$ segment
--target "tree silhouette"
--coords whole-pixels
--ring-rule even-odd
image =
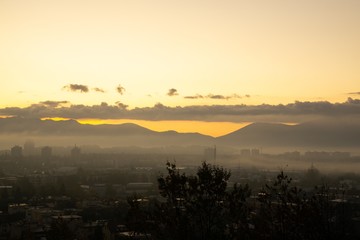
[[[247,207],[246,200],[250,195],[250,190],[247,185],[244,187],[236,185],[230,190],[227,189],[228,181],[230,177],[230,172],[220,167],[203,162],[194,176],[187,176],[176,168],[176,165],[168,162],[167,165],[168,175],[159,177],[158,181],[160,193],[166,200],[166,202],[158,206],[157,219],[159,226],[158,233],[163,233],[159,237],[166,239],[228,239],[238,234],[238,230],[242,230],[247,229]]]
[[[128,214],[129,225],[131,229],[140,233],[151,233],[152,239],[187,240],[238,239],[279,240],[292,239],[296,240],[329,239],[358,239],[348,226],[350,215],[346,215],[344,203],[339,204],[333,201],[334,197],[326,186],[315,187],[312,191],[305,191],[294,184],[291,178],[281,171],[271,183],[265,185],[258,194],[254,202],[250,202],[251,190],[248,185],[241,185],[227,186],[231,173],[226,169],[203,162],[194,175],[187,175],[179,170],[174,163],[167,162],[167,174],[159,177],[158,182],[159,192],[163,199],[152,204],[143,205],[140,196],[128,200],[130,207]]]
[[[291,185],[292,179],[286,175],[282,171],[277,176],[274,182],[270,185],[266,184],[258,195],[259,196],[258,200],[260,203],[257,220],[258,233],[262,239],[303,239],[302,236],[303,231],[301,230],[303,222],[301,218],[305,201],[305,193],[297,187]]]
[[[297,239],[301,240],[308,239],[352,239],[351,234],[346,235],[346,231],[342,227],[347,218],[343,214],[336,210],[342,206],[331,201],[335,198],[330,192],[328,187],[324,185],[315,188],[311,191],[305,192],[300,188],[292,184],[292,179],[286,175],[282,171],[277,176],[274,182],[269,185],[267,183],[260,193],[258,199],[260,206],[256,220],[257,234],[260,239]]]

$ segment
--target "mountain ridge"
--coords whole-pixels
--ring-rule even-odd
[[[169,131],[157,132],[133,123],[114,124],[102,124],[98,125],[82,124],[74,120],[64,120],[58,121],[21,118],[2,118],[0,121],[0,136],[9,135],[18,136],[24,138],[35,138],[44,141],[43,139],[49,139],[49,142],[55,142],[59,144],[67,143],[70,141],[88,144],[94,144],[103,143],[108,146],[125,145],[153,146],[172,145],[190,145],[199,143],[202,144],[212,144],[214,140],[212,136],[203,135],[199,133],[181,133],[174,131]]]
[[[6,134],[41,137],[77,139],[88,144],[103,142],[116,144],[147,145],[187,145],[191,144],[200,145],[210,145],[214,144],[244,147],[250,146],[273,147],[290,147],[295,146],[300,147],[313,146],[326,147],[347,146],[356,147],[360,146],[360,123],[352,122],[345,120],[325,120],[302,123],[295,125],[288,125],[280,123],[271,123],[261,122],[253,123],[237,130],[219,137],[213,137],[198,133],[180,133],[173,130],[157,132],[133,123],[113,124],[102,124],[98,125],[82,124],[73,119],[60,121],[20,118],[4,118],[0,119],[0,135],[6,135]]]

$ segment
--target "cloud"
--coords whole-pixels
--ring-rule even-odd
[[[101,88],[96,87],[92,89],[96,92],[105,93],[105,92],[106,91]]]
[[[348,98],[347,103],[352,104],[360,104],[360,100],[358,99],[356,99]]]
[[[167,107],[161,103],[157,103],[154,105],[154,109],[166,109]]]
[[[41,104],[48,107],[53,107],[55,108],[69,103],[69,101],[44,101],[39,103]]]
[[[310,102],[302,102],[298,101],[285,105],[281,104],[277,105],[264,104],[258,105],[204,105],[202,106],[196,105],[181,107],[171,107],[158,103],[152,107],[145,107],[130,109],[124,103],[118,102],[114,105],[110,105],[106,103],[91,106],[81,105],[70,105],[62,106],[66,102],[47,101],[38,103],[25,108],[15,107],[0,108],[0,115],[7,115],[34,118],[52,117],[75,118],[98,118],[102,119],[113,118],[152,120],[189,120],[212,121],[249,122],[264,122],[268,121],[275,122],[304,122],[323,117],[331,117],[335,118],[344,117],[351,117],[355,121],[360,121],[360,99],[356,99],[348,98],[347,101],[340,103],[331,103],[326,101]]]
[[[243,98],[243,97],[237,94],[227,95],[218,95],[211,94],[207,95],[207,98],[214,99],[228,100],[231,99],[239,99]],[[250,95],[245,95],[248,96]]]
[[[210,99],[225,100],[236,99],[240,99],[246,97],[246,98],[250,98],[250,95],[248,95],[242,96],[237,94],[227,95],[214,94],[210,94],[203,96],[205,95],[195,94],[197,95],[187,96],[183,97],[186,99],[201,99],[206,98]]]
[[[126,91],[124,87],[123,87],[119,84],[117,88],[116,87],[117,92],[121,95],[123,95],[125,91]]]
[[[122,103],[118,101],[117,100],[116,105],[121,109],[127,109],[128,107],[128,105]]]
[[[90,89],[89,86],[80,84],[70,84],[65,86],[64,85],[63,89],[68,91],[75,92],[79,92],[88,93],[90,90]],[[103,93],[105,93],[105,90],[101,88],[97,87],[95,87],[91,89],[93,91]]]
[[[170,90],[169,88],[167,95],[170,96],[175,96],[179,95],[177,90],[173,88],[171,88]]]
[[[225,100],[229,99],[225,96],[223,95],[216,95],[210,94],[206,97],[212,99],[227,99]]]
[[[360,92],[349,92],[351,93],[347,93],[350,95],[360,95]]]
[[[79,92],[77,91],[85,93],[89,92],[89,90],[88,86],[79,84],[71,84],[64,86],[63,89],[74,92]]]
[[[204,98],[202,95],[198,94],[191,96],[186,96],[183,98],[188,99],[200,99]]]

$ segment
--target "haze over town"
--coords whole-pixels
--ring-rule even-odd
[[[38,0],[1,0],[0,5],[0,192],[0,239],[259,239],[358,239],[360,225],[360,1],[356,0],[223,0],[195,0],[191,1],[149,0],[66,0],[60,1]]]

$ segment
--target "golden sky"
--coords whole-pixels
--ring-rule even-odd
[[[348,93],[360,91],[360,0],[226,0],[222,1],[208,0],[127,0],[0,0],[0,107],[24,107],[43,101],[68,101],[73,104],[95,105],[104,102],[111,104],[120,102],[132,108],[152,106],[159,102],[168,106],[254,104],[284,104],[296,101],[315,101],[324,100],[332,102],[343,101],[349,97]],[[70,83],[88,87],[88,92],[70,91]],[[122,95],[116,89],[119,85],[123,87]],[[172,96],[167,95],[170,89],[174,89]],[[196,99],[184,97],[203,96]]]
[[[230,133],[246,126],[250,124],[249,122],[238,123],[232,122],[215,122],[193,121],[179,121],[175,120],[171,121],[149,121],[145,120],[123,119],[78,119],[77,121],[82,124],[89,124],[93,125],[104,124],[114,124],[133,123],[155,131],[161,132],[168,131],[171,129],[175,129],[177,132],[186,133],[201,133],[215,137],[218,137]],[[45,118],[42,120],[51,120],[58,121],[69,120],[64,118]]]

